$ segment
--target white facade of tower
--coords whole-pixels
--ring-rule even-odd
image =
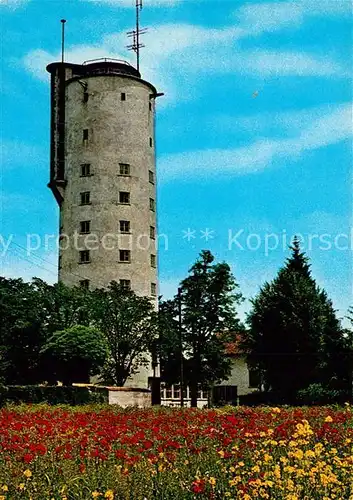
[[[138,71],[126,63],[108,60],[101,60],[82,65],[63,63],[52,63],[47,68],[51,75],[51,176],[49,184],[58,202],[60,209],[60,224],[59,279],[69,286],[80,285],[91,289],[106,287],[112,281],[117,281],[142,296],[149,296],[157,303],[158,286],[157,277],[157,249],[155,141],[155,98],[159,95],[151,84],[141,79]],[[142,369],[138,377],[128,381],[130,385],[146,386],[148,375],[152,375],[152,369]]]

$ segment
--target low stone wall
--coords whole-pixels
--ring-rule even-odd
[[[120,406],[124,408],[131,406],[135,406],[141,408],[151,407],[151,391],[148,389],[139,388],[117,387],[108,387],[109,404],[115,404]]]

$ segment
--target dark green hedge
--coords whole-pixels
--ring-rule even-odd
[[[259,406],[263,405],[268,406],[277,406],[281,405],[302,406],[327,405],[337,404],[341,405],[348,401],[352,400],[351,395],[342,391],[324,390],[321,393],[308,388],[291,397],[290,395],[282,395],[271,392],[255,392],[245,395],[239,397],[239,404],[246,406]]]
[[[92,388],[69,386],[28,386],[14,386],[0,387],[0,406],[10,403],[30,403],[34,404],[43,403],[47,403],[51,405],[62,404],[67,404],[72,406],[96,403],[108,403],[108,390],[101,388]]]
[[[285,404],[289,404],[285,398],[273,393],[269,392],[256,392],[250,393],[245,395],[239,396],[239,404],[246,406],[258,406],[262,405],[271,406],[275,406]]]

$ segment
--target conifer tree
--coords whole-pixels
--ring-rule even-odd
[[[299,390],[305,388],[314,383],[319,383],[328,388],[347,390],[350,378],[349,355],[349,347],[344,332],[336,316],[334,308],[325,291],[319,288],[312,276],[308,257],[300,249],[299,239],[294,238],[291,257],[287,259],[284,267],[280,269],[276,278],[271,283],[265,283],[252,303],[252,309],[248,317],[249,330],[244,343],[249,353],[248,361],[260,369],[265,387],[285,397],[289,401],[293,399]]]

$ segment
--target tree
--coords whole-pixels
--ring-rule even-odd
[[[199,385],[208,386],[227,377],[230,373],[231,362],[225,354],[225,343],[231,339],[231,334],[239,328],[240,323],[236,315],[236,305],[242,301],[242,295],[236,291],[238,287],[227,263],[213,264],[214,258],[210,251],[201,251],[200,257],[191,268],[187,277],[180,283],[180,289],[182,308],[182,345],[184,360],[185,382],[190,385],[191,403],[193,407],[197,406],[197,394]],[[166,343],[165,337],[169,335],[169,345],[176,340],[175,321],[169,330],[162,332],[162,342]],[[169,316],[176,315],[178,297],[175,297],[173,306],[168,304]],[[180,348],[176,347],[174,353],[175,358],[180,357]]]
[[[41,378],[40,358],[39,351],[45,339],[43,330],[44,316],[39,295],[32,283],[26,283],[21,279],[7,279],[0,276],[0,374],[6,384],[26,384],[37,383]]]
[[[7,384],[33,384],[44,381],[55,380],[51,365],[43,365],[40,355],[40,350],[51,335],[56,331],[65,329],[78,324],[89,324],[89,295],[80,288],[70,288],[61,283],[50,285],[35,277],[31,283],[26,283],[21,279],[7,279],[0,276],[0,313],[2,320],[0,326],[0,374]]]
[[[84,288],[78,287],[70,287],[61,282],[51,285],[38,278],[34,278],[32,282],[33,286],[37,293],[45,319],[45,327],[46,335],[48,336],[57,331],[66,329],[76,325],[80,325],[89,326],[90,322],[90,313],[91,309],[90,292]]]
[[[245,338],[244,347],[249,352],[248,361],[261,371],[265,387],[274,391],[289,399],[294,398],[298,391],[314,383],[321,383],[327,387],[347,389],[349,377],[349,351],[344,333],[334,311],[332,303],[328,298],[326,292],[318,287],[311,275],[309,260],[300,250],[299,240],[295,238],[291,247],[292,255],[286,262],[285,266],[279,270],[277,277],[270,283],[265,283],[252,303],[252,309],[248,317],[249,330]]]
[[[156,313],[149,298],[137,296],[133,291],[125,289],[115,282],[111,282],[107,290],[102,289],[92,292],[92,322],[104,333],[109,349],[109,356],[103,369],[102,376],[105,382],[119,386],[124,385],[128,377],[138,372],[139,367],[146,365],[150,362],[150,353],[157,337],[157,328]]]
[[[175,384],[180,382],[180,373],[182,352],[180,338],[178,314],[178,299],[173,300],[161,301],[160,300],[158,312],[158,325],[159,333],[158,350],[157,350],[160,366],[160,371],[161,379],[168,384]],[[187,365],[183,355],[183,366]]]
[[[64,385],[72,385],[73,382],[89,382],[90,376],[98,374],[107,357],[108,351],[106,342],[102,333],[97,329],[80,325],[77,325],[70,328],[58,331],[53,334],[46,343],[41,350],[41,354],[46,363],[52,367],[52,372],[58,380],[62,381]]]
[[[353,306],[348,309],[348,314],[347,318],[349,321],[351,325],[351,329],[353,329]]]

